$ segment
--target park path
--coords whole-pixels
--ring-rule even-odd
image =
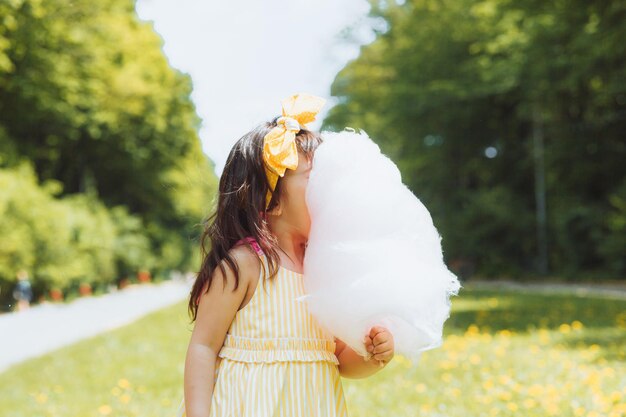
[[[622,282],[602,283],[566,283],[544,282],[537,282],[527,283],[501,280],[497,281],[469,280],[462,283],[462,285],[469,288],[495,290],[524,291],[535,291],[544,293],[572,295],[584,297],[597,297],[615,299],[626,300],[626,281]]]
[[[158,283],[136,284],[102,295],[78,298],[68,303],[54,303],[46,302],[23,311],[0,314],[0,373],[22,361],[36,357],[80,340],[130,323],[149,313],[183,300],[188,296],[192,283],[191,276],[181,276],[174,279]]]

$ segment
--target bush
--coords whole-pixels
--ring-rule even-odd
[[[39,186],[31,163],[22,162],[10,169],[0,169],[0,299],[5,306],[11,302],[11,293],[16,281],[16,272],[23,267],[29,272],[36,299],[42,295],[47,296],[51,289],[78,292],[81,283],[88,283],[96,289],[105,288],[125,277],[134,279],[136,271],[155,268],[158,264],[141,218],[130,214],[125,206],[117,206],[109,209],[92,193],[68,195],[62,198],[55,198],[62,190],[61,183],[51,180]]]

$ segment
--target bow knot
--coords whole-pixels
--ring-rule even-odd
[[[292,130],[296,132],[298,132],[301,128],[299,122],[295,119],[291,117],[285,116],[281,116],[283,117],[278,118],[276,122],[278,125],[282,125],[285,129]]]

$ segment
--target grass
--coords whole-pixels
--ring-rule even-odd
[[[454,297],[452,314],[446,323],[443,346],[423,353],[419,363],[412,363],[400,354],[382,371],[364,380],[342,379],[350,417],[398,416],[461,417],[496,416],[560,416],[613,417],[626,416],[626,301],[584,297],[503,291],[495,292],[474,290],[467,283],[458,297]],[[184,357],[192,325],[188,324],[185,301],[144,317],[130,325],[89,339],[15,366],[0,375],[0,410],[14,417],[164,416],[173,417],[182,395]]]
[[[172,417],[182,395],[182,381],[184,366],[184,357],[192,326],[187,323],[186,304],[182,302],[148,315],[129,325],[96,336],[12,367],[0,375],[0,414],[15,417],[70,417],[135,416],[148,417],[165,416]]]

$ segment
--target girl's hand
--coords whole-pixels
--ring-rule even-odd
[[[381,326],[375,326],[370,329],[369,334],[365,336],[364,340],[367,351],[373,354],[373,358],[379,361],[379,365],[382,367],[386,365],[394,356],[394,343],[392,334],[385,328]]]

